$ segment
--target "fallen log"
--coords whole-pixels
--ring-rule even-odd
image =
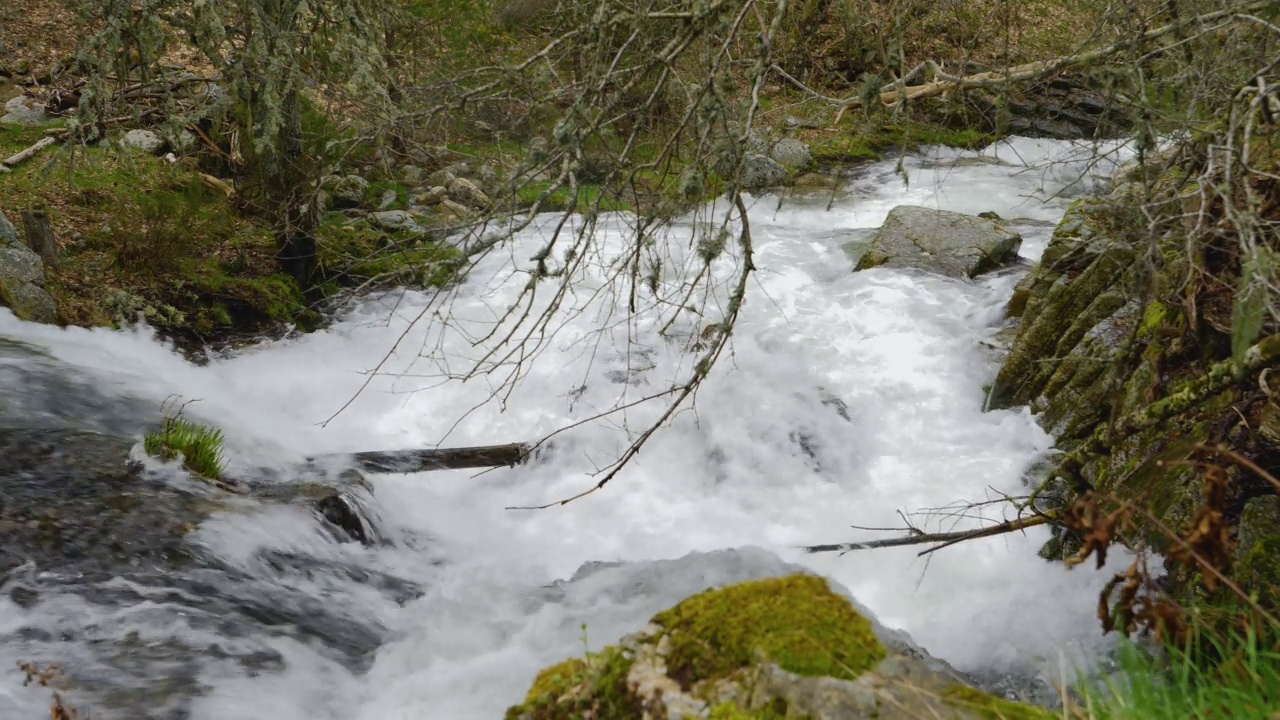
[[[419,449],[383,451],[370,451],[347,454],[326,455],[308,458],[309,463],[326,459],[350,458],[359,469],[371,472],[388,473],[410,473],[439,470],[507,466],[512,466],[525,462],[532,448],[522,442],[513,444],[459,448]]]
[[[7,158],[3,161],[3,165],[9,168],[15,167],[21,163],[32,157],[45,148],[58,142],[57,137],[44,137],[29,147]]]

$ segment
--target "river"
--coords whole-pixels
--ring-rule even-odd
[[[242,501],[222,505],[185,537],[192,549],[238,583],[234,592],[306,618],[320,607],[331,622],[367,640],[337,643],[284,622],[250,633],[202,621],[191,589],[159,591],[130,576],[101,581],[130,591],[111,601],[46,586],[34,604],[0,593],[0,662],[60,661],[123,686],[151,687],[150,710],[139,714],[139,693],[71,692],[97,718],[296,719],[495,718],[520,698],[538,668],[638,629],[651,613],[713,583],[772,573],[793,562],[841,583],[885,625],[904,630],[929,652],[968,672],[1055,673],[1059,663],[1089,663],[1107,648],[1094,617],[1096,595],[1110,573],[1045,563],[1034,552],[1049,534],[1043,529],[958,545],[923,559],[911,548],[806,556],[797,546],[885,536],[850,526],[901,527],[899,512],[942,509],[914,520],[929,531],[976,525],[956,504],[1023,492],[1022,474],[1053,447],[1025,408],[982,413],[984,390],[1001,358],[989,347],[1021,268],[966,282],[885,269],[853,273],[842,246],[902,203],[1000,215],[1024,235],[1021,256],[1034,262],[1072,197],[1085,193],[1116,157],[1093,166],[1094,147],[1018,137],[979,152],[933,149],[904,158],[905,183],[892,160],[858,168],[837,195],[753,199],[750,216],[757,269],[731,346],[694,399],[605,489],[562,507],[538,511],[506,509],[558,500],[582,490],[663,408],[653,403],[574,428],[534,463],[516,468],[372,476],[368,507],[380,544],[338,543],[303,506]],[[627,320],[625,303],[600,301],[608,280],[591,263],[556,315],[556,329],[510,393],[492,375],[463,382],[446,378],[484,351],[474,344],[526,282],[522,274],[552,217],[482,260],[450,298],[450,331],[434,318],[422,293],[393,293],[352,305],[327,331],[258,345],[199,367],[146,331],[66,330],[24,323],[0,309],[0,336],[44,349],[54,370],[94,389],[62,421],[128,432],[156,419],[169,395],[198,400],[187,411],[224,429],[232,471],[287,467],[312,453],[526,441],[659,389],[692,367],[685,340],[660,337],[653,309]],[[46,712],[49,690],[22,686],[21,672],[0,672],[0,717],[19,718]],[[606,218],[600,257],[622,253],[627,217]],[[23,387],[0,387],[0,403],[22,401]],[[151,460],[149,469],[182,484],[182,473]],[[565,584],[586,563],[615,561]],[[178,652],[185,683],[171,682]],[[999,507],[969,511],[998,519]],[[682,319],[692,332],[708,318]]]

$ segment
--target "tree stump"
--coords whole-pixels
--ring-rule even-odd
[[[57,267],[57,245],[50,220],[46,211],[37,208],[22,210],[22,218],[27,244],[33,251],[39,254],[47,268]]]

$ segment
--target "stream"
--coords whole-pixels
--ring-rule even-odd
[[[994,504],[960,512],[962,503],[1027,492],[1023,474],[1053,446],[1025,408],[982,413],[984,390],[1002,359],[992,347],[1012,287],[1042,251],[1070,200],[1090,191],[1122,157],[1117,152],[1097,164],[1093,145],[1015,137],[978,152],[934,148],[904,157],[905,183],[892,160],[856,168],[836,194],[754,198],[749,212],[757,269],[730,347],[694,398],[604,489],[562,507],[536,511],[506,509],[552,502],[584,490],[665,407],[659,401],[575,427],[527,466],[368,477],[370,488],[352,490],[377,538],[372,543],[342,542],[305,503],[220,496],[170,465],[142,457],[140,439],[171,395],[194,401],[185,412],[224,429],[230,473],[300,484],[291,467],[318,453],[529,441],[665,387],[693,367],[686,341],[659,335],[663,321],[644,313],[626,323],[626,303],[599,300],[608,280],[591,262],[555,314],[558,322],[512,392],[498,386],[503,372],[465,382],[447,379],[486,349],[475,345],[526,283],[521,273],[558,216],[550,215],[480,263],[453,293],[446,330],[420,292],[389,293],[353,304],[324,332],[261,344],[196,366],[141,327],[123,331],[66,329],[23,323],[0,308],[0,429],[89,430],[131,437],[156,493],[140,501],[193,514],[189,529],[171,550],[114,570],[82,551],[60,567],[0,559],[0,718],[47,717],[49,689],[23,686],[18,661],[59,662],[67,668],[67,698],[99,718],[327,720],[492,719],[521,699],[537,669],[639,629],[651,614],[711,585],[806,568],[838,582],[881,621],[966,673],[1051,683],[1097,661],[1109,649],[1094,614],[1097,594],[1112,573],[1085,565],[1073,570],[1037,558],[1045,528],[955,546],[923,558],[914,547],[807,556],[798,546],[884,537],[886,533],[851,528],[902,528],[902,511],[927,531],[953,530],[1002,516]],[[998,214],[1023,235],[1023,266],[966,282],[883,268],[853,274],[845,248],[902,203]],[[600,256],[622,253],[628,217],[610,216]],[[686,336],[712,319],[692,317]],[[1108,570],[1126,563],[1114,552]]]

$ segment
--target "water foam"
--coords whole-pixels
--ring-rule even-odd
[[[904,629],[926,649],[964,669],[1025,667],[1060,657],[1089,658],[1101,648],[1092,607],[1104,575],[1046,564],[1034,555],[1048,534],[1039,530],[956,546],[927,559],[906,548],[843,555],[803,555],[797,545],[874,537],[849,526],[894,527],[905,512],[1023,492],[1021,473],[1052,446],[1024,409],[981,413],[984,387],[997,361],[980,344],[994,333],[1015,277],[1007,274],[972,283],[880,269],[852,274],[840,246],[855,229],[877,227],[894,205],[913,204],[1026,219],[1023,254],[1034,260],[1047,242],[1047,223],[1060,217],[1090,154],[1064,143],[1017,139],[976,154],[945,150],[906,158],[906,185],[888,161],[862,170],[826,210],[827,198],[756,198],[750,213],[758,270],[731,349],[694,399],[606,489],[566,506],[538,512],[504,509],[560,499],[593,484],[592,470],[611,461],[662,408],[653,404],[559,436],[553,452],[533,465],[479,473],[456,471],[374,478],[381,524],[393,544],[384,548],[337,547],[282,510],[218,513],[192,536],[198,545],[254,574],[260,550],[298,546],[419,582],[427,592],[401,609],[355,587],[299,586],[299,590],[343,604],[345,613],[369,613],[392,637],[361,676],[314,647],[285,638],[268,641],[287,660],[283,672],[249,675],[231,663],[209,661],[200,678],[210,689],[192,710],[196,718],[493,718],[519,699],[537,668],[582,650],[582,623],[592,649],[612,641],[716,575],[711,569],[691,582],[640,582],[655,561],[724,548],[758,546],[841,582],[886,625]],[[231,453],[242,466],[286,465],[306,453],[530,440],[665,385],[691,368],[685,344],[660,338],[652,317],[612,326],[598,312],[562,313],[563,326],[514,392],[495,403],[492,381],[443,381],[439,370],[480,354],[463,336],[417,318],[430,299],[399,292],[355,307],[335,328],[194,367],[142,332],[62,330],[25,324],[0,311],[0,334],[44,346],[116,395],[158,402],[172,393],[202,400],[191,410],[225,428]],[[545,224],[479,264],[450,307],[455,323],[478,333],[520,291],[528,261],[545,235]],[[568,600],[546,596],[546,585],[600,559],[638,563],[608,574],[610,584]],[[598,273],[582,276],[570,307],[608,284]],[[625,218],[612,218],[603,255],[622,251]],[[380,375],[331,423],[319,425],[356,393],[390,352]],[[973,526],[975,519],[934,515],[928,529]],[[843,400],[848,420],[823,400]],[[13,611],[0,603],[0,625]]]

